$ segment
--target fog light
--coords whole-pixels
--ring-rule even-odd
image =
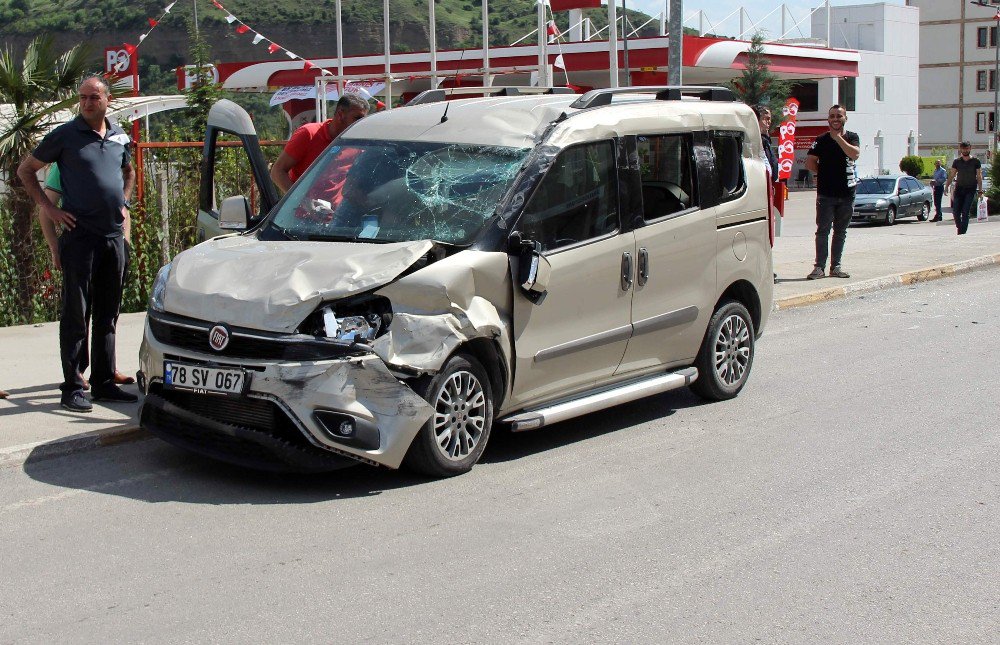
[[[354,434],[355,428],[352,420],[348,419],[344,419],[337,427],[337,433],[341,436],[345,437],[349,437]]]

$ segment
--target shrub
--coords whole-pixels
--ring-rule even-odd
[[[921,157],[914,155],[904,156],[900,161],[899,166],[901,171],[913,177],[919,177],[923,172],[923,161]]]

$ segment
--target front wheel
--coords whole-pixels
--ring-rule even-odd
[[[492,390],[485,370],[473,356],[457,353],[447,361],[441,371],[432,377],[423,377],[413,384],[413,389],[434,407],[434,414],[420,430],[410,447],[404,462],[412,470],[435,477],[448,477],[468,472],[477,463],[487,443],[492,427],[494,407]]]
[[[695,363],[698,370],[698,379],[689,387],[702,398],[715,401],[735,398],[746,383],[752,366],[755,347],[755,336],[752,319],[745,306],[736,301],[726,301],[719,306],[710,320],[707,331]]]
[[[897,212],[895,206],[889,206],[885,218],[885,225],[890,226],[895,224]]]
[[[917,217],[919,221],[925,221],[928,219],[931,207],[929,202],[924,202],[921,208],[921,210]]]

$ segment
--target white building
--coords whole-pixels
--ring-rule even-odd
[[[1000,0],[986,0],[992,7],[979,7],[966,0],[907,0],[907,4],[920,10],[920,55],[919,100],[921,124],[920,151],[927,155],[935,148],[956,149],[958,141],[967,140],[972,143],[975,154],[984,156],[992,134],[996,81],[995,69],[997,49],[996,12],[1000,7]]]
[[[805,99],[798,115],[796,142],[798,164],[791,178],[796,178],[807,148],[814,138],[828,129],[826,118],[830,105],[841,104],[849,111],[847,128],[859,135],[861,152],[857,167],[861,176],[899,172],[898,163],[903,156],[916,153],[921,144],[918,123],[918,42],[921,38],[918,7],[879,3],[866,5],[831,7],[830,47],[859,50],[858,77],[820,79],[813,88],[801,83],[795,96]],[[814,39],[827,39],[826,12],[821,9],[812,14],[812,35]]]

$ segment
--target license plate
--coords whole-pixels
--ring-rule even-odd
[[[169,388],[189,390],[200,393],[235,395],[242,395],[246,388],[248,376],[245,370],[224,368],[217,368],[181,363],[170,361],[164,361],[164,385]]]

